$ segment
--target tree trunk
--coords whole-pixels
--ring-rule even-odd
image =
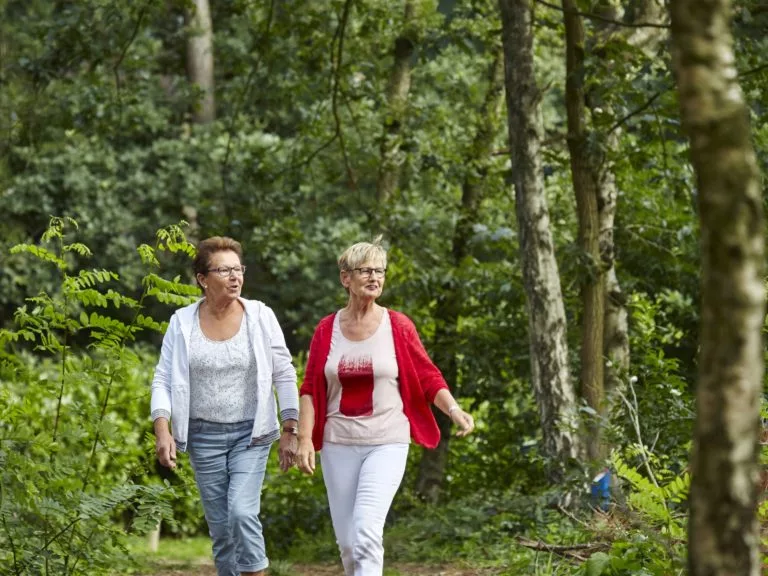
[[[186,23],[190,30],[187,42],[187,71],[190,82],[198,87],[202,92],[202,97],[193,110],[193,121],[201,125],[215,121],[214,72],[213,31],[209,4],[208,0],[192,0],[193,7],[186,12]]]
[[[489,76],[489,86],[481,112],[481,122],[474,137],[471,152],[467,160],[467,170],[463,180],[460,212],[452,240],[452,260],[457,273],[469,251],[468,247],[474,224],[478,222],[478,209],[482,199],[483,185],[492,153],[495,135],[499,125],[504,82],[503,69],[503,58],[499,51],[491,65]],[[457,326],[464,298],[459,283],[455,281],[455,275],[451,275],[443,290],[436,309],[435,361],[455,394],[459,394],[457,383],[457,365],[456,358],[460,344],[457,337]],[[451,422],[441,411],[434,410],[441,432],[441,441],[436,450],[423,450],[416,487],[417,493],[426,501],[435,503],[439,498],[446,467],[450,435]]]
[[[749,113],[739,85],[730,26],[731,4],[728,0],[673,0],[671,4],[673,52],[673,63],[677,79],[683,127],[690,139],[690,155],[696,176],[701,226],[702,284],[701,331],[694,440],[691,463],[692,475],[689,530],[689,563],[691,576],[758,575],[760,539],[756,514],[757,499],[759,418],[764,362],[761,332],[764,319],[765,293],[763,283],[764,239],[763,209],[757,162],[750,138]]]
[[[603,349],[605,274],[601,260],[598,203],[597,158],[589,149],[585,116],[584,79],[584,32],[581,17],[573,0],[563,0],[566,41],[566,103],[571,172],[576,199],[579,234],[579,241],[584,261],[581,284],[582,313],[581,366],[581,392],[588,405],[600,415],[604,409],[604,368]],[[588,456],[594,459],[602,457],[599,422],[594,418],[589,425]]]
[[[398,186],[403,160],[400,148],[402,141],[402,124],[404,120],[411,81],[411,71],[410,60],[415,48],[416,36],[413,25],[414,7],[412,0],[406,0],[405,4],[403,25],[401,33],[395,40],[394,53],[394,62],[387,90],[387,102],[388,108],[384,123],[384,129],[380,145],[380,162],[377,183],[377,199],[380,205],[390,198]]]
[[[614,241],[614,227],[619,189],[616,180],[613,158],[619,157],[622,128],[617,126],[605,136],[603,153],[599,165],[595,167],[598,181],[598,209],[601,261],[605,272],[604,317],[604,355],[610,362],[606,363],[604,379],[606,402],[606,410],[610,412],[611,407],[618,397],[616,391],[625,392],[625,382],[630,366],[630,354],[626,297],[621,288],[615,268],[616,247]],[[661,42],[668,36],[663,28],[645,27],[632,27],[618,28],[596,20],[595,25],[598,31],[590,49],[591,53],[597,53],[616,36],[620,36],[629,44],[643,50],[648,58],[654,58]],[[658,0],[644,0],[636,4],[631,24],[643,23],[662,24],[667,16],[663,3]],[[605,102],[604,97],[587,98],[587,104],[593,116],[600,113],[613,115],[613,110],[603,104],[600,112],[589,102]],[[623,8],[618,0],[611,0],[609,17],[620,21],[624,15]]]
[[[659,45],[667,36],[667,31],[662,28],[646,26],[627,29],[629,32],[627,39],[628,43],[638,48],[642,49],[649,58],[654,58]],[[660,24],[664,23],[668,16],[664,0],[643,0],[637,7],[634,15],[633,22],[638,23],[643,23]]]
[[[206,124],[215,121],[214,74],[213,30],[209,0],[192,0],[194,7],[188,8],[185,14],[185,20],[188,28],[187,49],[187,69],[189,81],[202,91],[202,97],[195,105],[192,112],[194,124]],[[189,241],[196,244],[199,240],[199,233],[200,229],[197,209],[192,205],[186,204],[182,206],[182,215],[189,225],[187,235]]]
[[[543,128],[540,105],[541,95],[536,85],[534,72],[531,0],[500,0],[505,61],[505,81],[512,182],[514,186],[524,282],[529,319],[529,331],[532,381],[539,409],[545,452],[563,464],[581,454],[581,442],[578,432],[576,397],[570,376],[566,335],[566,319],[545,194],[540,149]]]
[[[622,378],[627,378],[630,365],[630,352],[628,326],[628,312],[626,306],[626,298],[621,288],[616,271],[615,263],[616,251],[614,239],[614,229],[618,195],[618,189],[612,158],[619,153],[621,136],[620,129],[616,129],[606,137],[604,159],[598,169],[598,216],[600,261],[604,271],[604,316],[603,327],[604,331],[603,354],[610,361],[605,364],[604,383],[607,410],[609,410],[619,390],[623,393],[626,387]]]

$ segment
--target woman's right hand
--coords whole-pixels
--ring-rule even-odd
[[[156,453],[159,463],[163,466],[168,468],[175,469],[176,465],[176,448],[175,441],[169,431],[166,428],[165,432],[156,433]]]
[[[307,474],[312,475],[315,468],[315,450],[311,438],[305,438],[299,438],[298,448],[295,460],[298,469]]]

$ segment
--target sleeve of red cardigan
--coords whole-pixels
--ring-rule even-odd
[[[301,387],[299,392],[300,396],[307,395],[313,395],[315,390],[315,378],[316,364],[319,354],[320,336],[319,338],[320,326],[319,324],[316,328],[311,341],[309,354]]]
[[[409,318],[405,317],[406,334],[411,356],[427,401],[432,403],[435,397],[440,390],[449,388],[438,367],[433,363],[421,341],[414,324]]]

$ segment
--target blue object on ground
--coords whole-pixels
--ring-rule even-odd
[[[591,488],[591,495],[593,503],[603,511],[607,510],[610,502],[611,490],[611,472],[607,467],[593,478]]]

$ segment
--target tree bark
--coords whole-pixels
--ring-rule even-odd
[[[638,27],[627,29],[629,32],[627,39],[628,43],[643,50],[648,58],[654,58],[659,45],[667,36],[667,31],[662,28],[646,27]],[[642,0],[637,7],[632,20],[636,23],[642,22],[660,24],[664,23],[668,16],[664,0]]]
[[[582,310],[581,367],[580,372],[581,394],[589,406],[600,415],[604,409],[604,364],[603,353],[605,274],[601,259],[598,202],[599,191],[596,166],[600,162],[589,148],[584,102],[584,33],[582,20],[574,0],[563,0],[566,41],[566,103],[571,172],[576,200],[580,244],[585,268],[582,274],[581,287]],[[602,456],[599,422],[595,419],[589,422],[588,453],[590,458],[596,459]]]
[[[691,463],[692,475],[689,530],[689,564],[691,576],[759,575],[759,538],[756,510],[757,502],[759,415],[764,365],[761,331],[765,315],[763,209],[756,156],[750,140],[749,115],[738,81],[730,24],[732,6],[729,0],[675,0],[671,1],[673,62],[677,80],[683,127],[690,140],[690,156],[696,175],[701,231],[702,279],[701,328],[694,442]]]
[[[599,164],[593,168],[598,182],[598,211],[601,261],[605,274],[604,315],[604,338],[603,355],[609,361],[605,366],[604,380],[606,409],[609,413],[618,396],[617,392],[624,392],[626,387],[625,381],[630,369],[630,353],[626,299],[621,287],[615,267],[616,253],[614,238],[614,227],[619,192],[613,161],[620,153],[622,127],[616,127],[605,136],[603,153]],[[655,57],[658,47],[667,35],[665,29],[648,27],[629,27],[617,29],[613,26],[599,22],[594,23],[598,30],[590,51],[596,53],[616,36],[622,36],[627,43],[643,50],[648,58]],[[661,24],[667,17],[663,4],[658,0],[644,0],[636,5],[631,23],[647,22]],[[604,102],[605,98],[587,98],[587,104],[593,117],[600,113],[613,115],[613,110],[603,105],[600,112],[590,102]],[[620,21],[624,15],[623,8],[618,0],[611,0],[609,16]]]
[[[185,20],[188,28],[187,49],[187,58],[186,62],[189,81],[202,91],[202,98],[193,106],[192,115],[194,124],[207,124],[214,121],[216,115],[215,110],[213,32],[209,0],[193,0],[194,8],[188,8],[185,14]],[[182,208],[182,214],[189,225],[187,235],[189,242],[198,243],[200,229],[197,210],[194,205],[184,204]]]
[[[459,394],[456,357],[460,346],[457,335],[457,327],[464,297],[460,284],[454,280],[464,259],[469,255],[468,247],[473,231],[473,227],[478,221],[478,209],[483,196],[483,184],[492,155],[495,135],[498,129],[503,101],[504,77],[503,57],[499,50],[491,65],[489,73],[489,87],[482,107],[480,124],[474,137],[471,151],[467,161],[467,169],[463,180],[461,206],[452,241],[452,261],[456,274],[450,276],[443,289],[436,308],[435,361],[455,394]],[[446,468],[451,426],[450,420],[439,410],[434,410],[441,432],[441,440],[436,450],[423,450],[416,487],[417,492],[422,499],[435,504],[439,499]]]
[[[413,0],[406,0],[405,4],[403,25],[401,33],[395,40],[394,53],[394,62],[387,90],[387,102],[388,108],[384,123],[384,128],[380,146],[380,162],[377,183],[377,200],[381,204],[387,201],[396,190],[399,182],[403,160],[400,148],[402,141],[402,124],[404,120],[411,83],[411,69],[410,60],[415,49],[416,35],[413,24],[414,16]]]
[[[582,443],[578,433],[576,398],[569,369],[565,313],[558,267],[555,257],[542,171],[540,149],[543,128],[540,104],[541,95],[535,81],[533,55],[532,0],[499,0],[505,60],[505,84],[511,163],[511,176],[515,194],[524,284],[528,311],[532,383],[537,400],[543,436],[543,451],[563,463],[580,456]],[[556,477],[558,470],[553,469],[552,475]]]
[[[215,120],[214,66],[213,37],[213,31],[209,0],[192,0],[193,7],[186,12],[186,22],[189,29],[189,35],[187,41],[187,71],[190,82],[202,91],[202,97],[193,110],[193,121],[198,124],[206,124]]]
[[[623,391],[626,387],[622,378],[627,378],[630,365],[630,351],[626,297],[623,292],[617,276],[615,263],[616,253],[614,238],[614,230],[618,196],[618,189],[613,162],[608,158],[618,153],[620,142],[620,128],[607,136],[605,143],[605,158],[598,172],[598,217],[600,261],[604,271],[604,315],[603,328],[604,332],[603,353],[609,362],[605,364],[604,382],[607,410],[611,407],[616,391]]]

